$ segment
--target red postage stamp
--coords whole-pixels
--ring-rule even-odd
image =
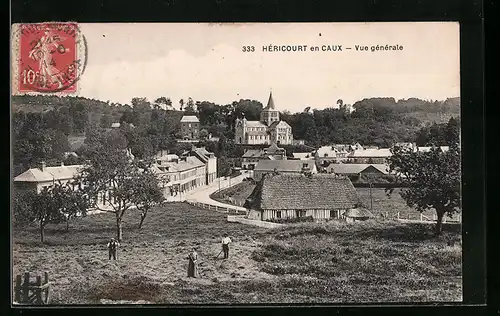
[[[17,25],[17,69],[15,82],[18,93],[41,92],[48,92],[75,93],[77,89],[77,81],[84,68],[86,57],[86,47],[85,42],[80,33],[77,23],[52,23],[23,24]]]

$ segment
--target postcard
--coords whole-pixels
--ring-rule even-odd
[[[459,24],[454,22],[328,23],[102,23],[50,22],[13,25],[11,34],[12,221],[12,301],[14,305],[129,304],[185,305],[198,304],[309,304],[462,302],[462,221],[461,192],[460,55]]]

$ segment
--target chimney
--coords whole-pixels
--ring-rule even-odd
[[[40,164],[39,168],[42,172],[45,171],[46,165],[47,164],[43,161],[41,161]]]

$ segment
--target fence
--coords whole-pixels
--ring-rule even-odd
[[[49,303],[50,296],[50,284],[47,271],[44,274],[44,279],[42,284],[42,276],[36,276],[36,282],[30,282],[30,273],[25,271],[24,278],[24,283],[22,280],[22,275],[16,275],[15,288],[14,286],[15,297],[14,301],[21,304],[40,305],[44,305]]]
[[[228,215],[227,220],[229,222],[235,222],[243,224],[251,225],[266,228],[277,228],[282,227],[285,225],[283,224],[275,223],[264,221],[247,219],[240,215],[240,216],[236,215],[230,216],[232,215]]]
[[[420,214],[414,213],[407,213],[401,214],[400,212],[389,214],[389,212],[385,212],[378,215],[378,217],[385,219],[394,219],[402,221],[407,221],[430,222],[437,222],[437,216],[435,213],[431,216],[427,216],[421,213]],[[461,223],[462,219],[461,214],[457,214],[455,218],[449,218],[445,216],[443,218],[443,223]]]
[[[228,214],[242,215],[246,215],[246,211],[234,208],[214,205],[209,204],[200,202],[190,201],[186,201],[188,204],[206,209],[211,210],[213,210],[217,212]]]

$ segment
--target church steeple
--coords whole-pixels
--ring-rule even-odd
[[[272,91],[270,91],[270,93],[268,101],[266,108],[267,109],[275,109],[274,101],[273,100],[272,95]]]

